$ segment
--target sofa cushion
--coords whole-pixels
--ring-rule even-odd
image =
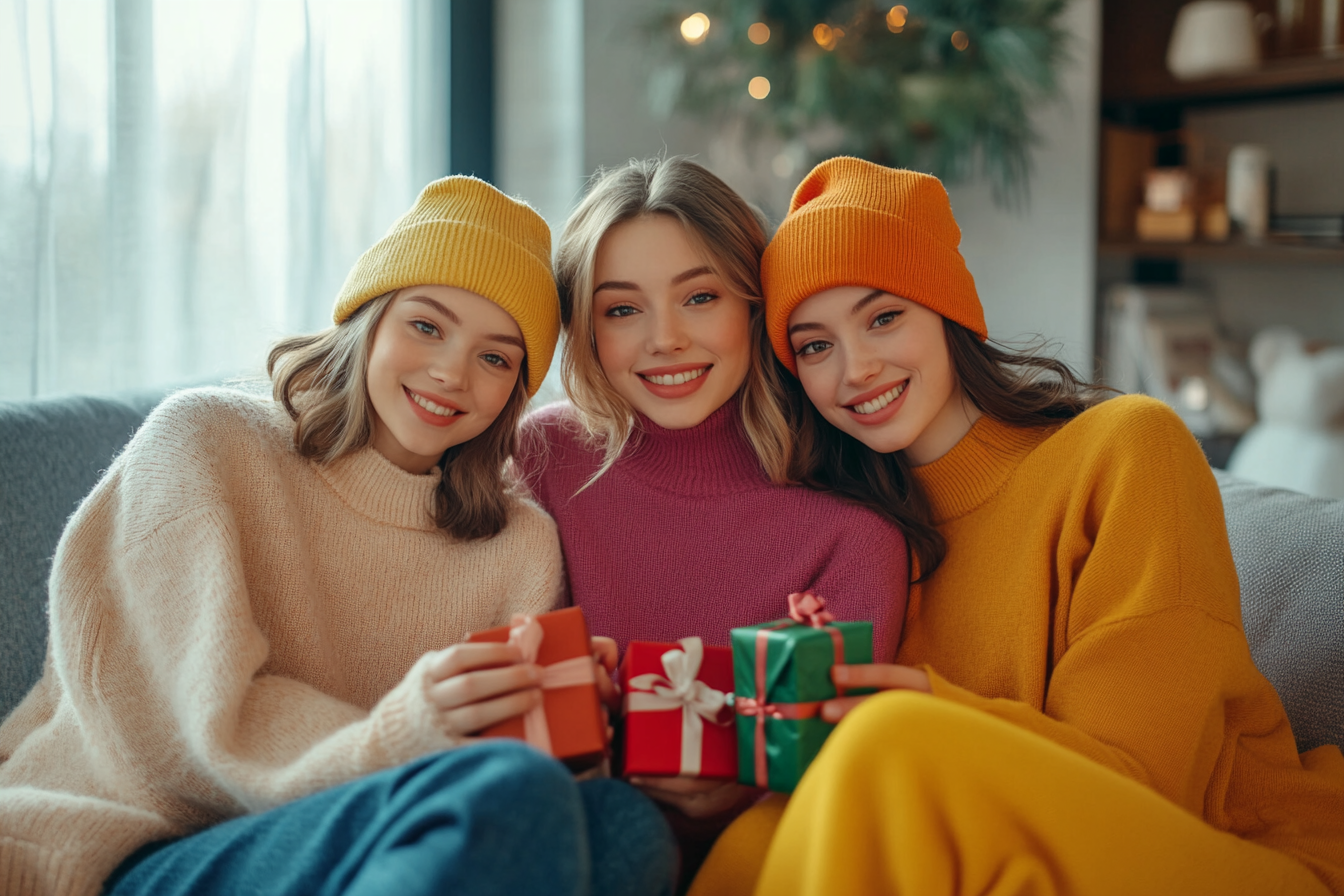
[[[1215,470],[1222,494],[1229,536],[1240,582],[1244,625],[1256,664],[1277,690],[1289,716],[1300,751],[1326,744],[1344,745],[1344,502],[1310,497],[1297,492],[1264,487]]]
[[[47,581],[54,549],[67,520],[163,393],[128,396],[125,401],[82,396],[21,402],[0,402],[0,620],[0,719],[8,714],[40,676],[46,645]]]

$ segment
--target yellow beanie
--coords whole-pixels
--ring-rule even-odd
[[[777,356],[796,375],[796,363],[786,332],[790,314],[805,298],[839,286],[860,286],[881,290],[919,303],[956,322],[985,340],[988,333],[974,281],[958,249],[961,237],[945,189],[937,178],[908,170],[887,168],[858,158],[837,157],[816,165],[794,192],[788,214],[765,251],[761,264],[768,333]]]
[[[348,275],[336,301],[333,316],[338,325],[369,300],[397,289],[425,284],[457,287],[484,296],[508,312],[519,326],[527,351],[529,395],[534,395],[544,379],[554,353],[560,329],[559,302],[550,262],[550,231],[544,220],[529,205],[511,198],[484,181],[468,176],[449,176],[425,186],[413,207],[393,225],[385,236],[362,255]]]

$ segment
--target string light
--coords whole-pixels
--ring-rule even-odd
[[[749,39],[753,44],[760,45],[764,44],[769,40],[771,32],[769,27],[763,22],[756,22],[750,26],[747,33]]]
[[[771,87],[769,80],[762,76],[756,76],[751,79],[748,86],[748,92],[750,96],[757,100],[761,100],[767,97],[770,91]]]
[[[695,45],[705,41],[710,27],[710,19],[704,13],[698,12],[688,17],[681,22],[680,29],[682,37],[688,43]]]
[[[908,14],[908,8],[902,5],[897,5],[890,8],[886,15],[886,23],[889,30],[893,33],[901,33],[907,22]]]
[[[960,30],[953,33],[951,37],[951,42],[955,49],[959,51],[965,51],[969,45],[969,39],[967,34]]]
[[[834,28],[824,23],[819,23],[814,28],[812,33],[816,43],[824,49],[829,51],[834,49],[839,38],[843,36],[843,30],[838,28]]]

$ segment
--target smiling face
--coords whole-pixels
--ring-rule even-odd
[[[601,239],[594,263],[593,326],[597,356],[610,385],[636,410],[667,430],[697,426],[732,397],[747,377],[751,361],[750,306],[747,299],[731,291],[687,235],[679,220],[654,214],[614,225]]]
[[[426,473],[436,464],[445,451],[482,433],[500,414],[514,390],[526,355],[519,327],[510,314],[483,296],[455,287],[429,285],[402,289],[388,306],[376,330],[369,356],[366,382],[373,409],[373,446],[393,463],[412,473]]]
[[[803,388],[824,419],[879,453],[903,451],[914,465],[928,464],[947,453],[969,430],[980,414],[958,383],[947,346],[942,317],[921,304],[866,287],[844,286],[817,293],[799,304],[789,317],[788,334]]]

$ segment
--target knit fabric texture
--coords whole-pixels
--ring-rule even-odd
[[[1321,499],[1288,490],[1264,487],[1215,470],[1224,505],[1227,527],[1241,588],[1243,621],[1257,666],[1274,685],[1291,720],[1299,751],[1325,744],[1344,745],[1344,550],[1344,501]]]
[[[930,496],[937,526],[950,546],[945,561],[927,582],[912,588],[898,662],[927,669],[936,695],[1006,719],[1146,786],[1216,827],[1286,853],[1305,863],[1337,893],[1344,892],[1344,757],[1335,745],[1300,754],[1278,694],[1253,661],[1242,625],[1239,589],[1217,484],[1197,443],[1171,408],[1149,397],[1112,398],[1057,428],[1019,429],[982,417],[949,454],[914,471]]]
[[[229,389],[180,392],[155,411],[71,519],[56,551],[50,587],[51,632],[44,676],[0,728],[0,891],[10,896],[96,894],[108,873],[141,844],[188,834],[237,815],[262,810],[459,743],[434,725],[427,696],[427,653],[459,642],[468,632],[506,623],[514,612],[538,613],[554,607],[564,580],[555,524],[532,503],[516,500],[506,528],[493,539],[460,543],[435,527],[429,508],[439,472],[412,476],[369,447],[326,466],[301,458],[292,446],[294,422],[271,401]]]
[[[440,179],[426,186],[411,209],[392,226],[386,235],[362,255],[348,275],[336,301],[333,318],[339,325],[368,300],[397,289],[420,285],[442,285],[461,288],[489,299],[510,313],[520,328],[527,351],[529,395],[534,395],[546,376],[558,338],[560,325],[558,293],[551,273],[551,241],[549,228],[540,215],[525,203],[507,196],[491,185],[474,177],[458,175]]]
[[[761,272],[768,333],[777,356],[796,375],[796,363],[787,336],[788,317],[801,302],[815,294],[840,286],[864,286],[915,301],[958,323],[985,340],[988,332],[973,278],[958,248],[962,237],[945,190],[938,178],[903,169],[891,169],[857,158],[837,157],[818,164],[794,191],[788,213],[764,253]]]
[[[580,491],[600,465],[601,452],[585,444],[578,421],[567,404],[549,405],[526,418],[517,462],[541,504],[555,517],[565,553],[571,601],[584,609],[593,634],[614,637],[622,650],[630,640],[666,642],[697,634],[708,644],[728,646],[730,629],[785,617],[789,593],[810,589],[825,598],[837,619],[873,621],[876,658],[894,655],[907,591],[907,550],[902,534],[873,512],[800,487],[775,486],[768,481],[746,437],[737,400],[730,401],[695,428],[669,431],[641,417],[641,432],[614,466],[587,488]]]

